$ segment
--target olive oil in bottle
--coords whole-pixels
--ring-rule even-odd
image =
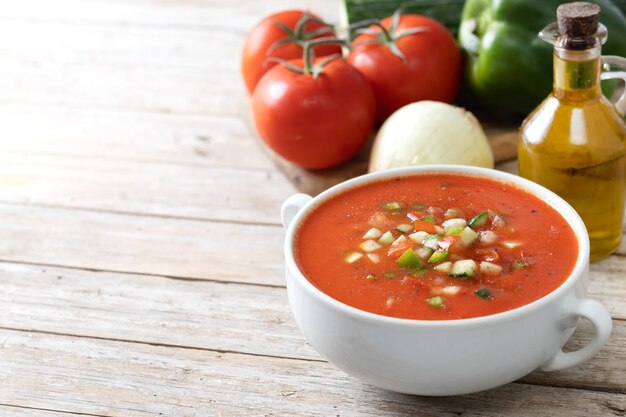
[[[602,95],[600,88],[601,66],[601,45],[606,39],[606,29],[599,22],[600,7],[589,3],[571,3],[559,6],[557,10],[558,22],[547,27],[540,33],[540,37],[554,44],[554,84],[552,94],[534,111],[528,116],[521,127],[518,151],[520,175],[547,187],[569,202],[577,211],[587,227],[591,245],[591,260],[601,259],[617,250],[621,238],[626,190],[626,126],[622,114],[617,110],[624,106],[624,96],[617,107]],[[611,57],[611,63],[620,66],[626,63],[624,58]],[[616,78],[621,73],[608,73],[602,78]]]

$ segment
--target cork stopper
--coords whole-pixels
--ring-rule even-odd
[[[565,39],[565,47],[569,49],[582,50],[593,47],[596,43],[594,36],[597,32],[600,19],[601,8],[596,4],[585,2],[562,3],[557,9],[557,17],[559,32]]]

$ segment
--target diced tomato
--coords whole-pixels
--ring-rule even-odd
[[[423,231],[432,234],[437,233],[436,225],[422,220],[416,219],[418,220],[413,221],[413,223],[415,231]]]
[[[390,256],[396,254],[400,255],[408,249],[412,247],[412,241],[408,239],[404,241],[399,243],[395,242],[391,245],[387,253],[389,257]]]
[[[441,249],[446,251],[452,253],[458,252],[463,249],[463,246],[460,235],[451,235],[449,236],[445,236],[440,239],[437,244]]]
[[[481,259],[485,261],[491,262],[495,261],[499,259],[499,255],[497,251],[494,249],[478,249],[477,248],[476,253],[481,256]]]

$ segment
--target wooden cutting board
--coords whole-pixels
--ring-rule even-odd
[[[270,150],[257,135],[252,114],[250,108],[250,101],[247,97],[242,100],[242,112],[247,125],[261,146],[272,160],[298,190],[309,195],[316,195],[330,187],[351,178],[367,173],[369,157],[375,135],[375,131],[370,137],[367,143],[354,158],[339,166],[321,170],[307,170],[291,163]],[[517,152],[518,126],[522,121],[499,118],[495,114],[476,114],[486,133],[493,151],[496,164],[516,159]]]

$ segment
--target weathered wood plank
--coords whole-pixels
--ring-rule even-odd
[[[3,366],[0,376],[3,388],[0,392],[0,403],[19,405],[40,406],[73,412],[77,411],[114,416],[152,416],[156,415],[215,416],[281,415],[298,416],[402,416],[407,415],[430,416],[517,416],[540,415],[596,416],[623,412],[626,408],[626,395],[519,384],[511,384],[488,392],[465,396],[441,398],[400,395],[364,385],[325,363],[192,350],[17,332],[1,330]]]
[[[215,116],[196,116],[175,114],[62,107],[10,104],[2,103],[0,107],[1,132],[0,139],[0,150],[85,157],[131,160],[212,166],[217,164],[255,168],[273,168],[273,163],[263,156],[260,148],[241,119]]]
[[[112,211],[124,213],[135,213],[201,219],[263,223],[280,225],[279,213],[282,202],[296,191],[282,174],[272,169],[250,169],[213,166],[189,165],[114,160],[98,158],[48,156],[3,152],[0,156],[0,201],[38,204]]]
[[[193,27],[207,27],[218,26],[245,31],[267,14],[296,7],[313,11],[328,19],[335,19],[339,12],[339,4],[334,1],[300,0],[296,3],[288,0],[274,0],[270,2],[237,0],[205,0],[201,1],[183,0],[165,2],[156,0],[144,1],[114,1],[104,2],[96,0],[62,0],[54,3],[38,0],[22,0],[0,11],[0,17],[7,19],[46,21],[58,21],[72,23],[91,23],[127,25],[143,25]]]
[[[31,417],[35,416],[40,417],[62,417],[81,416],[106,417],[98,414],[88,414],[82,413],[78,414],[67,412],[62,412],[24,406],[13,406],[0,404],[0,414],[4,417]]]
[[[301,335],[292,319],[284,289],[208,282],[194,282],[175,280],[154,276],[150,277],[105,273],[95,274],[87,271],[0,263],[0,327],[31,330],[175,346],[179,346],[262,355],[314,360],[323,360]],[[580,366],[565,371],[548,373],[535,372],[523,380],[529,382],[601,389],[626,393],[626,362],[622,360],[626,353],[626,321],[618,320],[610,341],[597,357]],[[591,296],[610,307],[623,308],[623,303],[605,290],[605,283],[601,278],[591,283]],[[583,324],[568,346],[577,348],[592,335],[590,325]]]
[[[0,260],[37,263],[129,272],[168,275],[181,277],[278,285],[283,285],[282,232],[278,226],[250,225],[137,216],[0,204],[0,216],[3,220],[2,238],[0,242]]]

